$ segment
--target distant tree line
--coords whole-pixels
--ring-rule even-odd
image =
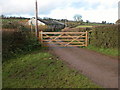
[[[89,24],[89,23],[96,24],[113,24],[115,23],[110,23],[105,21],[99,22],[91,22],[88,20],[86,20],[86,23]]]
[[[43,17],[43,20],[55,21],[53,20],[57,21],[64,22],[62,23],[69,22],[76,22],[82,25],[84,22],[82,19],[82,16],[78,14],[77,14],[73,17],[74,19],[74,21],[65,19],[55,19],[48,17]],[[31,19],[29,18],[23,17],[19,16],[21,17],[11,16],[0,15],[1,18],[4,19]],[[102,23],[98,22],[91,22],[88,20],[87,19],[85,23],[89,24],[89,23],[102,24],[113,24],[115,23],[111,23],[104,21],[100,22]]]
[[[31,19],[29,18],[23,17],[19,16],[21,17],[11,16],[0,15],[1,18],[4,19]]]
[[[70,20],[64,19],[55,19],[48,17],[43,17],[43,20],[51,20],[62,21],[68,21]]]

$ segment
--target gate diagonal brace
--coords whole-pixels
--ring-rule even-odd
[[[51,38],[49,42],[47,43],[54,43],[51,41],[56,41],[56,43],[61,45],[65,46],[63,42],[61,41],[62,42],[58,42],[55,40],[60,38],[58,37],[60,37],[65,34],[62,34],[57,37],[53,39],[54,38],[48,37]],[[48,35],[47,34],[47,36],[48,36]]]
[[[48,40],[46,40],[47,41],[47,43],[59,44],[59,45],[67,46],[68,45],[69,46],[69,45],[73,45],[74,46],[74,43],[76,45],[76,44],[83,45],[84,46],[85,43],[84,41],[82,43],[81,40],[78,39],[84,37],[84,35],[86,35],[86,33],[76,33],[76,34],[74,32],[73,33],[53,33],[53,34],[56,34],[55,36],[50,36],[48,35],[49,33],[47,32],[47,33],[45,33],[43,35],[45,35],[43,36],[44,39],[48,39]],[[64,39],[67,39],[67,40],[70,39],[69,42],[64,42]],[[51,32],[50,34],[52,34]],[[44,36],[46,37],[44,38]],[[76,42],[73,42],[76,41]],[[47,33],[48,33],[48,34]],[[57,34],[58,34],[58,35]],[[57,35],[57,36],[56,35]],[[85,37],[86,38],[86,37]],[[63,40],[62,40],[63,39]],[[44,40],[43,41],[44,41]]]
[[[56,41],[56,39],[57,39],[63,35],[63,34],[59,35],[58,37],[54,38],[54,39],[50,37],[51,38],[49,42]]]
[[[81,35],[75,38],[73,36],[73,40],[64,46],[66,46],[70,44],[74,41],[76,40],[77,41],[80,43],[77,39],[83,35],[85,34],[81,34]],[[70,35],[69,34],[69,36],[70,36]]]

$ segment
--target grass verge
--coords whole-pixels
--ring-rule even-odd
[[[99,88],[99,86],[91,82],[88,78],[74,70],[72,70],[65,65],[62,61],[53,56],[49,53],[44,51],[44,50],[37,50],[25,55],[22,55],[18,58],[9,60],[3,63],[3,88]]]
[[[101,48],[90,45],[87,47],[85,47],[85,48],[96,51],[97,52],[101,53],[106,55],[113,56],[117,57],[118,55],[118,49],[108,48]]]
[[[84,28],[91,27],[93,26],[85,25],[81,25],[76,27],[77,28],[82,28],[83,27]]]

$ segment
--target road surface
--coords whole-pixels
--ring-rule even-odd
[[[50,48],[53,54],[57,56],[61,59],[65,61],[69,66],[76,69],[81,72],[81,73],[85,75],[91,80],[97,84],[105,88],[118,88],[118,60],[116,59],[111,58],[107,56],[103,55],[99,53],[93,52],[95,51],[88,50],[84,48],[70,47],[64,48],[66,47],[56,47],[50,46]]]

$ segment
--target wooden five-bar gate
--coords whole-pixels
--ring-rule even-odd
[[[69,47],[74,46],[87,46],[88,44],[88,32],[87,31],[85,32],[45,32],[41,31],[40,33],[39,31],[39,39],[42,44],[48,44],[53,45],[66,46],[64,47],[69,46],[71,46]]]

